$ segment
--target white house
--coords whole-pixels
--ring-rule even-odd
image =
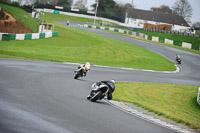
[[[175,31],[188,31],[190,28],[189,24],[185,21],[183,17],[178,15],[165,13],[158,12],[146,10],[134,9],[128,9],[125,19],[125,24],[126,24],[132,27],[139,28],[144,28],[144,23],[157,24],[168,24],[172,25],[172,30]]]

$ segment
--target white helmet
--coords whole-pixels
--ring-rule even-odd
[[[109,80],[115,84],[115,80],[111,79],[113,80]]]
[[[87,71],[90,70],[90,63],[88,62],[86,62],[85,67]]]

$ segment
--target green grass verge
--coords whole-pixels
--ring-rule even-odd
[[[8,55],[4,55],[0,54],[0,58],[14,59],[18,59],[27,60],[38,60],[40,59],[36,59],[25,57],[16,56]]]
[[[196,34],[199,34],[200,36],[200,30],[196,30]]]
[[[57,14],[49,13],[45,12],[44,20],[48,21],[46,22],[50,22],[52,23],[54,21],[66,21],[68,20],[74,22],[86,22],[93,23],[94,21],[94,19],[84,18],[80,17],[68,16],[70,15]],[[111,24],[118,25],[118,24],[111,22],[104,21],[100,20],[95,20],[96,25],[97,23],[101,23],[103,22]]]
[[[125,67],[141,69],[147,69],[163,71],[172,71],[176,69],[172,62],[157,54],[149,51],[130,44],[112,39],[81,30],[76,29],[71,27],[55,24],[55,30],[59,32],[59,36],[47,39],[31,40],[21,41],[17,40],[7,41],[9,42],[3,41],[0,42],[0,54],[5,55],[10,55],[15,57],[36,59],[52,61],[63,62],[76,62],[83,63],[89,61],[93,64],[110,66],[121,67]],[[45,20],[52,22],[55,20],[58,21],[70,20],[71,21],[83,21],[87,22],[94,21],[91,19],[79,18],[57,14],[45,13]],[[13,15],[15,18],[18,14],[22,15],[22,18],[27,18],[21,14],[23,14],[21,10],[12,7],[10,10],[11,12],[20,11],[19,13]]]
[[[0,3],[0,7],[8,13],[10,14],[16,19],[22,23],[26,26],[32,29],[33,32],[37,32],[38,31],[39,23],[38,19],[35,19],[31,18],[31,14],[21,9],[16,7],[10,6],[3,4]]]
[[[200,107],[197,102],[196,100],[197,98],[198,86],[180,85],[171,84],[149,83],[137,83],[123,82],[120,82],[116,83],[116,89],[114,93],[113,94],[113,100],[126,102],[133,103],[150,111],[175,121],[186,125],[192,128],[196,129],[200,129]]]
[[[68,20],[74,22],[88,22],[93,23],[94,21],[94,19],[92,19],[77,17],[71,16],[59,14],[47,13],[45,11],[45,15],[44,18],[47,22],[51,22],[52,23],[54,21],[67,21]],[[96,20],[96,23],[100,23],[103,21],[99,20]]]
[[[59,36],[47,39],[31,40],[22,41],[18,40],[6,41],[0,41],[0,54],[5,55],[9,55],[30,58],[44,60],[60,62],[73,62],[86,63],[84,62],[89,61],[93,64],[111,66],[120,67],[124,67],[142,69],[146,69],[164,71],[172,71],[176,69],[173,63],[161,56],[155,53],[141,48],[131,44],[116,40],[101,36],[93,33],[62,25],[55,24],[55,30],[59,32]]]

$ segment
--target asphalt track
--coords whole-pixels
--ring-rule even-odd
[[[78,80],[73,79],[74,74],[73,72],[77,66],[76,64],[69,64],[39,61],[14,60],[12,59],[0,59],[0,132],[5,133],[136,133],[140,132],[141,133],[161,133],[177,132],[175,131],[161,126],[122,111],[110,105],[103,100],[95,103],[89,101],[85,98],[89,94],[92,83],[102,80],[113,79],[113,77],[117,81],[151,82],[182,84],[195,85],[200,85],[200,61],[199,63],[200,57],[199,55],[171,48],[137,40],[109,33],[92,29],[85,29],[105,36],[128,42],[153,51],[158,53],[174,61],[174,55],[177,53],[181,54],[183,62],[184,63],[179,66],[181,71],[169,73],[134,70],[130,70],[115,68],[92,66],[92,69],[85,78]],[[75,27],[75,25],[69,24]]]

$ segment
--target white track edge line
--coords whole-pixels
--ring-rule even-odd
[[[112,106],[118,109],[127,113],[143,119],[147,121],[149,121],[153,123],[164,127],[177,132],[177,131],[183,133],[192,133],[192,131],[189,131],[185,129],[181,129],[181,127],[171,124],[170,124],[159,119],[152,117],[154,116],[149,116],[136,110],[129,107],[129,109],[126,109],[128,106],[126,105],[124,103],[124,106],[127,106],[126,108],[120,106],[114,103],[119,103],[123,104],[123,102],[119,102],[111,100],[109,101],[105,99],[103,100]]]
[[[152,72],[167,73],[176,73],[180,72],[181,68],[180,70],[180,67],[175,64],[176,70],[174,71],[159,71],[151,70],[137,69],[131,68],[117,67],[106,66],[96,65],[90,65],[92,66],[106,68],[123,69],[121,70],[129,70],[133,71],[131,70],[137,71],[141,71]],[[80,65],[80,63],[73,63],[67,62],[63,62],[63,64],[69,64],[76,65]]]

